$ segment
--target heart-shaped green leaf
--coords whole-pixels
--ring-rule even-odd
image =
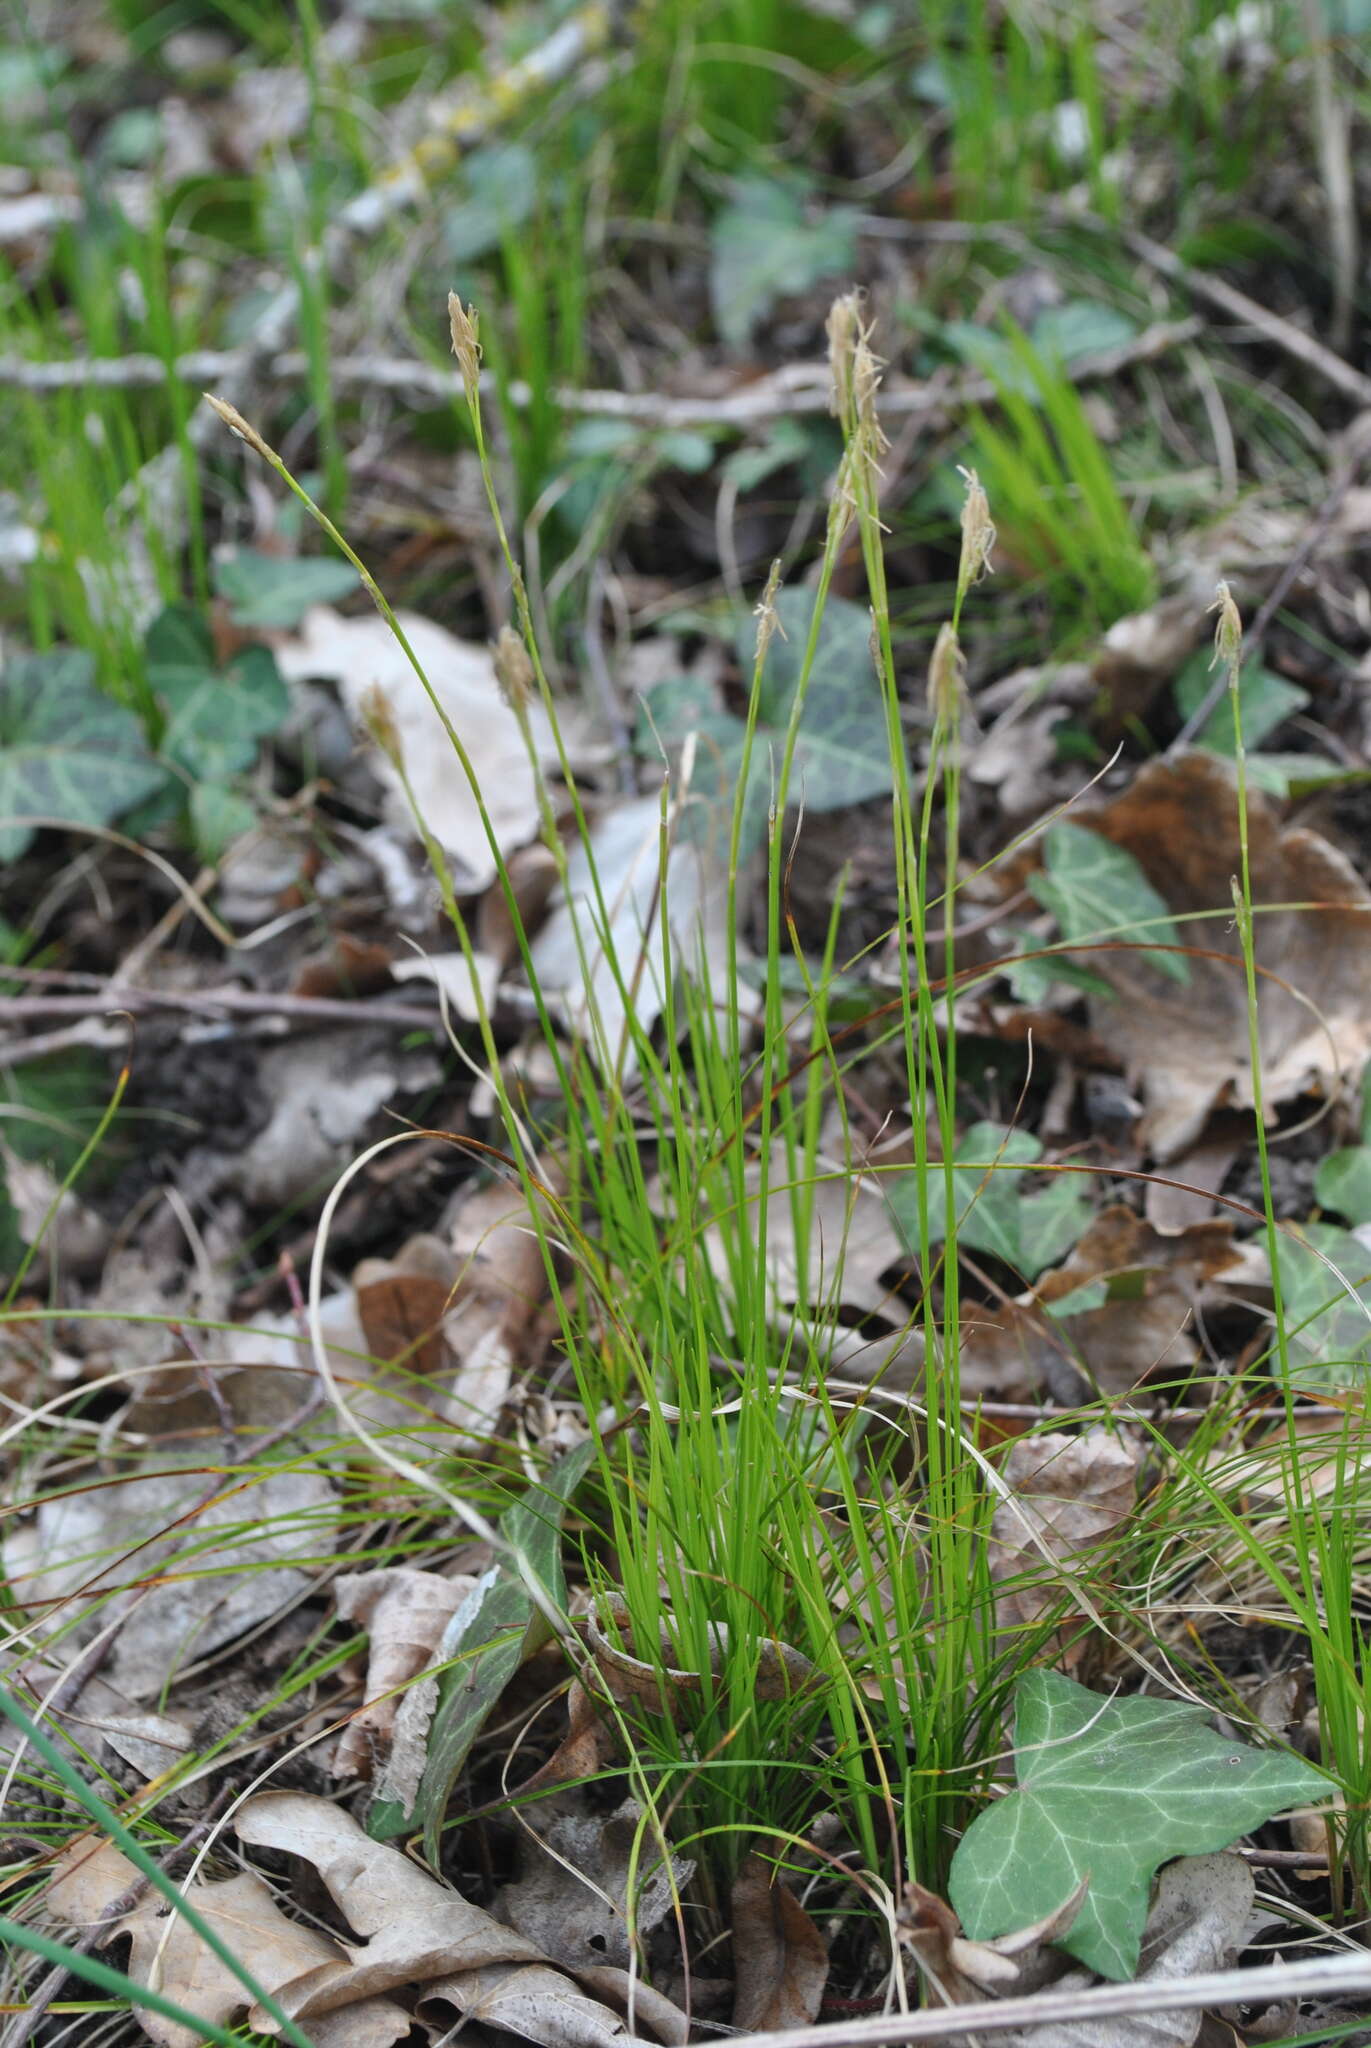
[[[1055,916],[1067,941],[1104,937],[1126,940],[1149,938],[1169,947],[1177,943],[1177,931],[1166,904],[1132,854],[1093,831],[1065,822],[1053,825],[1044,837],[1045,871],[1029,876],[1031,893]],[[1154,951],[1143,956],[1162,973],[1181,983],[1189,982],[1189,965],[1182,954]]]
[[[15,859],[31,843],[36,827],[13,821],[31,816],[96,827],[111,822],[162,785],[167,771],[148,755],[138,717],[98,690],[92,658],[81,650],[57,650],[11,658],[0,677],[0,822],[0,861]]]
[[[1068,1251],[1090,1221],[1089,1183],[1081,1176],[1050,1176],[1043,1187],[1030,1194],[1021,1192],[1022,1168],[1041,1159],[1042,1145],[1032,1134],[985,1120],[970,1127],[956,1147],[952,1178],[959,1244],[967,1249],[985,1251],[1003,1261],[1031,1281]],[[886,1193],[895,1222],[913,1253],[919,1253],[918,1181],[912,1172],[890,1178]],[[935,1166],[928,1177],[929,1243],[941,1243],[947,1234],[947,1201],[943,1169]]]
[[[287,558],[244,549],[216,566],[216,585],[220,594],[228,600],[231,621],[239,627],[262,630],[294,628],[313,605],[332,603],[358,588],[358,573],[347,561],[336,558]]]
[[[713,227],[710,284],[716,322],[725,341],[735,349],[747,344],[756,323],[779,297],[809,291],[820,279],[850,272],[855,265],[857,212],[851,207],[832,207],[814,219],[806,216],[803,188],[793,182],[753,174],[738,181],[733,201],[718,214]]]
[[[242,649],[223,670],[175,671],[150,669],[151,680],[171,712],[163,736],[163,753],[195,778],[222,784],[254,764],[259,740],[278,729],[289,709],[289,695],[270,650],[258,645]]]
[[[1033,1670],[1017,1686],[1014,1740],[1019,1788],[976,1817],[953,1856],[950,1887],[951,1902],[972,1940],[990,1940],[1044,1918],[1088,1878],[1089,1886],[1079,1914],[1058,1945],[1103,1976],[1121,1981],[1135,1974],[1154,1872],[1175,1857],[1221,1850],[1276,1814],[1329,1797],[1328,1779],[1295,1756],[1222,1738],[1209,1727],[1202,1709],[1179,1701],[1099,1696],[1050,1670]]]

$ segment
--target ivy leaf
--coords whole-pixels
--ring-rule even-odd
[[[733,200],[717,216],[713,225],[710,284],[716,323],[723,339],[731,348],[745,347],[758,321],[781,296],[806,293],[822,279],[851,271],[855,267],[858,214],[852,207],[832,207],[816,220],[805,217],[802,187],[756,174],[739,179]]]
[[[441,1833],[452,1786],[482,1726],[525,1657],[547,1637],[547,1623],[531,1600],[522,1575],[502,1556],[453,1615],[440,1645],[438,1661],[456,1660],[441,1678],[438,1702],[429,1731],[426,1760],[412,1812],[406,1812],[403,1801],[387,1796],[384,1779],[366,1820],[372,1838],[382,1840],[416,1827],[423,1827],[426,1852],[437,1868],[441,1847]],[[561,1560],[561,1527],[566,1504],[594,1458],[594,1445],[588,1441],[567,1453],[500,1520],[500,1533],[558,1607],[565,1605],[565,1580]]]
[[[289,695],[270,650],[261,646],[246,646],[222,670],[217,667],[208,630],[198,615],[185,605],[168,607],[150,626],[145,643],[148,683],[168,714],[162,745],[165,756],[195,780],[221,785],[254,764],[259,740],[279,728],[289,709]]]
[[[257,813],[250,801],[240,793],[217,782],[198,782],[190,792],[189,813],[197,856],[205,863],[216,864],[230,844],[252,828],[257,820]]]
[[[1314,1185],[1316,1197],[1321,1207],[1337,1211],[1354,1227],[1371,1221],[1371,1148],[1360,1145],[1338,1150],[1326,1156],[1317,1167]]]
[[[11,658],[0,677],[0,820],[14,820],[27,815],[44,816],[75,825],[105,826],[162,785],[166,770],[148,755],[139,718],[97,688],[93,658],[81,650],[56,650]],[[0,824],[0,862],[16,859],[31,842],[36,828],[12,821]]]
[[[1098,833],[1063,821],[1051,827],[1044,838],[1045,871],[1029,876],[1029,887],[1036,899],[1055,916],[1065,939],[1072,942],[1107,935],[1127,939],[1142,931],[1165,945],[1177,944],[1177,933],[1164,900],[1148,880],[1136,858]],[[1144,957],[1162,973],[1184,984],[1190,980],[1189,964],[1181,954],[1149,951]]]
[[[1283,1231],[1276,1235],[1292,1382],[1305,1391],[1332,1390],[1367,1381],[1371,1357],[1371,1254],[1355,1235],[1328,1225],[1305,1225],[1301,1240]]]
[[[1041,1158],[1043,1146],[1032,1134],[987,1120],[971,1126],[956,1147],[952,1175],[959,1245],[993,1254],[1028,1279],[1034,1279],[1073,1245],[1091,1218],[1087,1184],[1079,1176],[1055,1175],[1041,1192],[1025,1196],[1020,1190],[1023,1167]],[[919,1248],[918,1190],[915,1174],[892,1175],[887,1190],[892,1216],[916,1256]],[[940,1243],[947,1235],[946,1190],[942,1168],[934,1168],[928,1178],[929,1242]]]
[[[1353,785],[1371,779],[1371,770],[1364,766],[1334,761],[1313,753],[1258,753],[1247,754],[1249,782],[1282,798],[1302,796],[1321,789]]]
[[[1244,745],[1249,749],[1259,746],[1260,742],[1310,701],[1307,692],[1265,668],[1255,665],[1243,668],[1240,681],[1240,700]],[[1173,689],[1177,709],[1184,720],[1199,708],[1214,680],[1210,652],[1203,647],[1189,658],[1176,677]],[[1232,710],[1226,691],[1196,738],[1196,744],[1231,759],[1235,752]]]
[[[311,606],[332,603],[353,593],[360,581],[352,564],[337,558],[287,558],[241,548],[233,557],[216,564],[215,580],[218,593],[228,601],[230,621],[241,628],[261,630],[290,629],[298,625]]]
[[[839,809],[889,791],[890,775],[884,701],[871,659],[869,614],[854,604],[831,598],[825,609],[803,704],[790,793],[815,812]],[[711,688],[696,677],[669,679],[646,692],[635,745],[644,758],[658,757],[663,745],[675,764],[688,736],[696,736],[690,791],[703,802],[701,813],[686,812],[687,829],[696,829],[691,817],[705,815],[708,829],[726,843],[747,728],[740,718],[719,708]],[[743,852],[751,851],[764,836],[774,777],[799,688],[815,600],[811,591],[782,591],[775,604],[781,628],[771,642],[761,683],[743,827]],[[749,617],[736,630],[736,650],[741,670],[750,679],[755,661],[755,624]]]
[[[832,597],[825,606],[801,717],[790,795],[812,811],[832,811],[888,793],[892,783],[884,699],[872,660],[870,614],[861,606]],[[782,591],[775,602],[780,629],[770,643],[758,701],[760,721],[784,735],[798,692],[815,603],[814,592],[798,589]],[[754,659],[755,625],[749,618],[738,633],[738,654],[744,675],[751,677]]]
[[[467,194],[443,215],[442,228],[448,254],[457,264],[469,264],[486,255],[531,218],[538,199],[537,162],[531,150],[521,143],[492,144],[472,151],[461,165]]]
[[[1048,1915],[1086,1879],[1090,1882],[1079,1915],[1057,1944],[1107,1979],[1126,1980],[1135,1974],[1154,1872],[1174,1857],[1219,1851],[1281,1812],[1329,1797],[1327,1778],[1294,1756],[1221,1738],[1208,1726],[1202,1708],[1178,1701],[1096,1695],[1055,1672],[1038,1669],[1023,1676],[1016,1691],[1015,1749],[1019,1788],[976,1817],[953,1855],[950,1898],[971,1940],[988,1941]]]

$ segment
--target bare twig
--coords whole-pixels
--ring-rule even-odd
[[[664,394],[559,386],[551,394],[563,411],[582,416],[607,417],[650,428],[705,426],[747,428],[784,416],[827,412],[831,379],[827,367],[816,363],[789,364],[747,384],[712,397],[672,397]],[[154,388],[168,381],[169,374],[192,385],[231,383],[250,361],[275,383],[297,382],[308,370],[308,358],[301,350],[279,351],[265,359],[242,351],[194,351],[171,364],[148,355],[37,363],[17,356],[0,358],[0,384],[40,392],[83,387]],[[334,383],[447,399],[453,392],[453,371],[445,366],[383,357],[339,356],[329,363]],[[945,380],[889,380],[878,401],[882,416],[938,415],[968,404],[995,403],[998,389],[989,377],[970,374]],[[1195,339],[1203,324],[1192,318],[1153,324],[1125,345],[1080,356],[1063,372],[1074,384],[1105,380]],[[527,407],[535,396],[528,384],[516,379],[506,389],[515,406]]]
[[[1141,259],[1168,279],[1254,329],[1283,352],[1304,364],[1361,407],[1371,406],[1371,380],[1315,338],[1229,284],[1191,267],[1165,246],[1136,231],[1124,231],[1123,239]]]
[[[747,2048],[885,2048],[885,2044],[963,2039],[967,2036],[1133,2015],[1273,2002],[1282,1999],[1371,1992],[1371,1953],[1363,1950],[1309,1961],[1207,1973],[1183,1979],[1099,1985],[1076,1991],[1050,1991],[1032,1996],[765,2032],[749,2036]]]
[[[92,1017],[116,1010],[135,1014],[162,1011],[182,1012],[200,1016],[285,1017],[309,1023],[382,1023],[407,1028],[429,1028],[435,1021],[433,1008],[385,999],[340,999],[229,987],[192,992],[131,987],[111,981],[96,991],[65,994],[31,994],[0,999],[0,1026],[65,1017]],[[0,1048],[0,1064],[7,1056]]]

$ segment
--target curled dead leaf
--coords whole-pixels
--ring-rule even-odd
[[[333,1765],[334,1775],[371,1777],[378,1755],[388,1749],[400,1702],[400,1688],[425,1669],[436,1650],[448,1621],[476,1581],[470,1574],[449,1578],[401,1566],[339,1577],[333,1588],[338,1618],[367,1627],[370,1638],[365,1703],[348,1724],[338,1742]]]
[[[601,1595],[587,1611],[583,1624],[597,1669],[611,1697],[621,1704],[638,1702],[663,1715],[673,1714],[675,1696],[684,1691],[699,1691],[703,1674],[668,1666],[666,1660],[676,1652],[665,1628],[661,1633],[658,1664],[638,1658],[623,1645],[633,1642],[632,1622],[626,1603],[614,1595]],[[787,1700],[814,1689],[823,1681],[815,1666],[797,1650],[768,1639],[760,1645],[755,1691],[757,1698],[770,1701]],[[728,1624],[710,1624],[711,1648],[710,1669],[717,1676],[729,1642]]]
[[[1094,1394],[1123,1395],[1163,1368],[1170,1377],[1197,1364],[1200,1355],[1190,1330],[1202,1289],[1238,1265],[1240,1254],[1227,1221],[1206,1221],[1175,1232],[1162,1232],[1117,1203],[1101,1211],[1062,1264],[1041,1276],[1033,1290],[992,1308],[970,1310],[962,1323],[962,1384],[964,1395],[1026,1401],[1046,1389],[1062,1406],[1073,1406]]]
[[[811,2025],[817,2017],[829,1971],[827,1948],[816,1925],[773,1866],[754,1853],[744,1860],[730,1894],[736,1979],[732,2025],[742,2033]]]
[[[402,1986],[499,1963],[542,1960],[532,1943],[431,1878],[397,1850],[371,1840],[354,1819],[330,1803],[307,1794],[261,1793],[244,1803],[233,1824],[243,1842],[299,1855],[314,1866],[357,1941],[340,1948],[347,1965],[303,1972],[277,1993],[291,2017],[306,2017]]]
[[[992,1519],[990,1569],[998,1588],[995,1613],[1001,1630],[1029,1629],[1059,1600],[1062,1578],[1072,1576],[1077,1563],[1088,1572],[1090,1552],[1125,1521],[1134,1505],[1139,1456],[1137,1449],[1101,1427],[1073,1436],[1056,1433],[1018,1438],[1009,1449],[1002,1472],[1013,1496],[998,1503]],[[1061,1576],[1051,1570],[1057,1561],[1066,1569]]]
[[[133,1943],[125,1971],[136,1984],[154,1986],[183,2008],[223,2028],[238,2022],[251,2004],[246,1988],[159,1892],[147,1892],[129,1912],[110,1914],[109,1909],[140,1882],[138,1868],[111,1844],[83,1835],[59,1859],[44,1904],[49,1917],[78,1928],[108,1918],[98,1937],[101,1947],[124,1935]],[[222,1883],[193,1883],[188,1890],[189,1901],[235,1953],[245,1956],[258,1983],[268,1992],[282,1992],[302,1977],[327,1981],[348,1974],[344,1950],[323,1934],[285,1918],[264,1880],[249,1871]],[[143,2007],[137,2014],[144,2031],[164,2048],[196,2048],[197,2031]]]
[[[1159,1162],[1173,1159],[1195,1140],[1213,1108],[1223,1102],[1252,1107],[1247,998],[1240,949],[1232,919],[1232,880],[1243,870],[1237,790],[1233,768],[1213,754],[1197,751],[1146,765],[1112,804],[1075,813],[1079,822],[1133,856],[1174,917],[1210,913],[1204,922],[1185,927],[1191,943],[1211,957],[1189,957],[1187,981],[1171,980],[1141,949],[1108,949],[1075,955],[1110,983],[1117,999],[1089,998],[1093,1030],[1122,1061],[1146,1105],[1141,1134]],[[1371,989],[1363,967],[1371,932],[1371,895],[1347,858],[1314,831],[1283,826],[1277,807],[1259,792],[1248,792],[1248,836],[1257,964],[1263,970],[1258,1001],[1263,1097],[1268,1109],[1313,1087],[1327,1092],[1360,1072],[1371,1046]]]

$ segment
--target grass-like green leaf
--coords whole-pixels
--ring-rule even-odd
[[[1104,936],[1131,939],[1144,936],[1168,946],[1177,944],[1177,931],[1164,900],[1148,880],[1135,856],[1092,831],[1066,821],[1052,826],[1044,838],[1044,870],[1029,877],[1029,887],[1038,901],[1055,915],[1064,939],[1073,942]],[[1149,950],[1144,957],[1162,973],[1183,984],[1190,980],[1189,964],[1181,954]]]
[[[451,1789],[474,1741],[521,1661],[546,1638],[547,1626],[512,1560],[502,1555],[452,1617],[440,1647],[440,1658],[454,1662],[441,1681],[439,1700],[429,1732],[426,1763],[413,1810],[407,1814],[396,1799],[376,1801],[366,1824],[374,1839],[385,1839],[411,1828],[423,1827],[426,1852],[436,1867],[441,1847],[441,1831]],[[560,1554],[562,1520],[568,1500],[590,1465],[595,1446],[588,1442],[569,1452],[500,1521],[500,1534],[557,1607],[565,1604],[565,1583]]]
[[[33,840],[35,828],[15,821],[27,816],[42,816],[79,826],[108,824],[161,786],[167,771],[148,755],[137,715],[103,694],[96,685],[93,658],[81,650],[57,650],[11,658],[0,677],[0,862],[17,858]]]
[[[1258,1750],[1215,1734],[1199,1707],[1172,1700],[1102,1697],[1049,1670],[1026,1673],[1016,1691],[1015,1749],[1018,1789],[977,1816],[957,1849],[951,1868],[950,1898],[970,1938],[984,1941],[1027,1926],[1063,1903],[1085,1877],[1090,1881],[1081,1911],[1058,1945],[1106,1978],[1128,1979],[1136,1970],[1153,1874],[1171,1858],[1219,1851],[1280,1812],[1328,1797],[1329,1781],[1307,1763],[1284,1752]]]

